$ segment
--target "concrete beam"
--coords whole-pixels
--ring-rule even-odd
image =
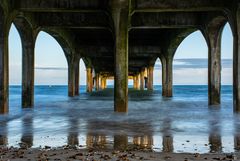
[[[131,29],[138,29],[161,28],[196,28],[200,27],[201,23],[201,18],[204,14],[200,12],[201,13],[196,13],[182,12],[178,13],[174,12],[169,13],[165,13],[159,12],[161,13],[155,13],[151,12],[149,13],[136,13],[132,16],[131,23]]]
[[[17,9],[19,9],[22,11],[40,12],[44,11],[51,12],[65,12],[63,11],[80,12],[86,10],[105,9],[108,3],[108,1],[106,0],[100,0],[102,1],[96,0],[90,0],[92,1],[86,0],[73,0],[75,1],[69,0],[50,0],[52,1],[46,0],[12,0],[12,2],[13,6]]]
[[[180,1],[172,0],[157,0],[159,1],[153,0],[147,0],[149,1],[141,0],[135,0],[134,2],[135,6],[133,8],[133,12],[180,12],[185,11],[183,12],[190,11],[196,11],[194,12],[201,11],[216,11],[225,9],[228,5],[233,3],[233,0],[228,1],[224,0],[210,0],[212,1],[206,0],[187,0],[179,2]]]
[[[96,11],[94,12],[82,12],[78,13],[64,12],[55,13],[51,12],[43,12],[31,13],[33,14],[38,26],[40,26],[44,28],[50,28],[48,27],[55,28],[70,28],[83,29],[87,28],[92,29],[105,29],[110,28],[108,19],[109,19],[105,12],[101,11]]]

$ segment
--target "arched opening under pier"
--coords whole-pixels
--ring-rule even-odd
[[[194,96],[191,94],[197,94],[198,96],[207,97],[207,92],[208,86],[207,88],[208,80],[208,47],[205,39],[202,33],[199,30],[192,33],[185,38],[179,46],[176,51],[173,62],[173,78],[174,92],[173,96],[178,96],[182,95],[183,97],[190,96]],[[194,87],[194,90],[190,90],[193,89]]]
[[[79,64],[80,69],[79,72],[80,70],[79,78],[80,82],[79,80],[79,85],[80,93],[85,92],[86,92],[87,79],[86,81],[87,77],[86,76],[86,66],[83,60],[84,59],[80,59],[80,66]]]
[[[21,106],[21,95],[22,87],[21,89],[22,83],[22,44],[20,35],[14,24],[12,24],[9,31],[9,74],[9,93],[10,99],[9,103],[10,105],[10,109],[11,111],[11,107],[16,106]]]
[[[231,99],[232,101],[232,94],[233,76],[233,36],[232,31],[230,26],[229,23],[226,23],[223,29],[221,41],[221,58],[222,66],[221,75],[222,77],[221,82],[222,86],[221,91],[221,99],[222,101]]]
[[[66,58],[63,50],[59,43],[49,34],[43,31],[41,31],[38,35],[36,40],[35,47],[35,93],[36,97],[40,97],[43,95],[37,95],[41,92],[45,91],[48,95],[52,93],[52,94],[57,96],[59,92],[60,93],[67,93],[68,75],[68,67]],[[41,99],[36,99],[39,100]]]
[[[160,59],[161,58],[157,58],[157,59],[154,65],[153,76],[153,82],[154,90],[161,90],[162,80],[162,65]]]

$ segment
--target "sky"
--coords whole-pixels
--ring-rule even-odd
[[[188,36],[180,45],[177,50],[174,58],[173,83],[175,85],[207,85],[207,65],[208,49],[205,40],[200,31],[196,31]],[[44,32],[40,32],[37,38],[35,46],[35,85],[66,85],[68,76],[67,75],[67,63],[62,49],[55,39],[48,34]],[[14,25],[12,25],[10,30],[9,37],[9,77],[10,85],[17,85],[21,84],[21,62],[22,56],[21,41],[18,33]],[[231,30],[229,24],[226,24],[223,31],[222,38],[222,85],[232,85],[232,63],[233,43],[233,39]],[[154,84],[157,85],[161,84],[162,75],[161,70],[161,65],[160,60],[157,60],[155,64],[154,77]],[[85,86],[86,82],[86,75],[85,66],[82,60],[80,62],[80,84]],[[130,84],[133,82],[129,80]]]

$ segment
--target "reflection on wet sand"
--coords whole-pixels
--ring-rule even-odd
[[[119,135],[115,135],[114,138],[114,149],[117,150],[126,150],[128,146],[128,136],[123,134]]]
[[[21,148],[31,148],[33,145],[33,120],[32,116],[28,116],[28,115],[22,118],[22,135],[20,144],[19,144]]]
[[[101,135],[87,134],[86,139],[86,147],[89,148],[99,149],[103,149],[107,148],[107,144],[106,146],[107,142],[106,137],[107,136]]]
[[[68,145],[72,146],[76,146],[79,145],[78,133],[79,125],[79,120],[77,118],[73,117],[69,117],[68,123],[69,122],[68,137]]]
[[[215,112],[213,115],[212,113],[212,118],[210,118],[209,125],[209,138],[210,152],[213,153],[218,152],[222,152],[222,148],[221,133],[221,124],[220,120],[219,115],[218,116]]]
[[[2,122],[1,124],[0,122],[0,129],[1,133],[0,134],[0,145],[4,146],[8,145],[8,132],[7,123],[6,122]]]
[[[236,119],[235,117],[234,126],[234,147],[235,151],[240,151],[240,120],[239,115]]]
[[[172,134],[171,129],[172,120],[168,118],[165,118],[163,121],[162,129],[163,137],[163,143],[162,141],[163,147],[163,152],[173,152],[174,149],[173,144],[173,138]]]
[[[133,137],[133,144],[140,147],[141,148],[152,149],[153,143],[153,136],[151,135],[146,135],[142,136],[137,136]]]

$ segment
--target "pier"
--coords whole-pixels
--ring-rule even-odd
[[[87,92],[103,90],[107,87],[107,79],[114,79],[114,111],[119,112],[128,112],[128,80],[133,79],[135,90],[144,90],[146,86],[149,91],[153,91],[153,73],[155,61],[159,58],[162,64],[162,97],[173,97],[173,61],[176,50],[182,41],[189,35],[199,29],[202,33],[208,46],[208,101],[209,105],[219,105],[221,101],[221,36],[224,25],[228,22],[231,27],[233,35],[233,108],[234,112],[240,112],[240,2],[236,0],[157,0],[56,0],[0,0],[0,113],[8,113],[9,109],[9,83],[8,36],[10,27],[12,23],[15,25],[20,35],[22,43],[22,108],[34,107],[34,51],[36,38],[39,32],[44,31],[54,37],[61,46],[64,52],[68,65],[68,93],[69,97],[79,96],[79,62],[82,58],[86,66],[87,76]]]

